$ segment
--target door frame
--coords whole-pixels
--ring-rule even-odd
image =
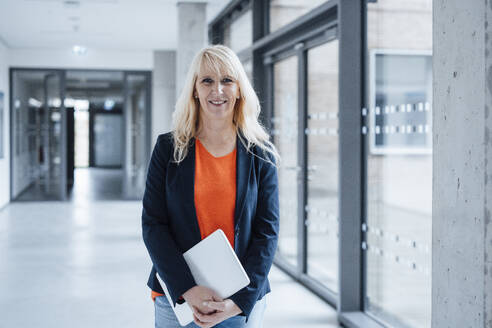
[[[10,183],[9,202],[20,201],[13,198],[13,176],[12,172],[14,152],[13,145],[14,130],[13,127],[13,114],[14,109],[13,84],[14,72],[30,71],[37,72],[53,72],[60,75],[61,79],[61,96],[63,100],[61,105],[62,111],[62,126],[61,137],[63,162],[62,167],[62,185],[64,190],[62,200],[68,200],[66,187],[67,179],[66,175],[67,167],[65,159],[67,155],[67,145],[66,136],[67,132],[66,113],[64,109],[64,101],[66,97],[66,72],[71,71],[96,72],[122,72],[125,79],[126,73],[137,74],[144,74],[147,78],[147,85],[146,83],[147,95],[146,100],[148,104],[147,108],[145,128],[146,132],[145,138],[146,142],[145,153],[148,158],[150,158],[151,145],[152,93],[152,70],[128,70],[106,69],[60,68],[43,68],[15,67],[9,67],[9,142],[10,156],[9,160],[10,170]],[[125,136],[125,149],[126,147],[126,129],[122,129]],[[126,90],[124,86],[123,91],[126,98]],[[125,111],[123,107],[123,115],[125,115]]]
[[[60,153],[61,158],[65,159],[67,155],[66,146],[67,148],[67,142],[66,138],[67,130],[65,106],[64,103],[66,87],[66,70],[53,68],[37,68],[15,67],[10,67],[9,70],[9,143],[10,159],[9,157],[10,173],[9,178],[10,182],[9,201],[20,201],[15,199],[14,200],[13,179],[12,169],[14,166],[14,157],[15,153],[13,148],[14,132],[13,126],[14,98],[13,92],[14,88],[13,84],[14,80],[14,72],[46,72],[46,74],[54,74],[59,76],[60,80],[60,94],[61,104],[60,108],[61,116],[61,127],[60,136],[61,140],[60,145],[61,148]],[[60,200],[65,201],[67,198],[67,190],[66,186],[67,182],[67,168],[66,161],[62,160],[61,169]],[[44,91],[43,91],[46,95],[46,84],[43,85]]]
[[[144,150],[146,156],[150,161],[152,130],[151,132],[152,108],[152,71],[126,70],[124,73],[124,82],[123,121],[123,137],[125,141],[125,145],[123,151],[123,170],[124,174],[123,189],[123,197],[126,199],[142,199],[136,196],[127,194],[126,185],[127,156],[128,144],[127,146],[128,134],[126,124],[128,116],[127,107],[127,97],[129,90],[128,91],[127,77],[130,75],[141,75],[145,77],[146,85],[146,97],[145,101],[147,105],[145,108],[146,109],[145,120],[145,141],[146,146]],[[149,162],[147,159],[145,170],[147,173]]]

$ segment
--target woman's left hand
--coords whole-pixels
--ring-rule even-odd
[[[194,315],[194,320],[196,324],[203,328],[207,328],[212,327],[217,324],[229,318],[238,315],[243,311],[230,299],[226,299],[221,302],[208,301],[202,304],[208,306],[211,310],[215,310],[216,312],[212,314],[205,314],[201,313],[195,308],[193,309]]]

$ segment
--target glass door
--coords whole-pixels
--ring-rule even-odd
[[[291,56],[273,64],[274,90],[274,116],[271,120],[273,128],[273,141],[277,148],[282,159],[278,172],[279,184],[279,195],[280,227],[278,251],[287,262],[294,267],[298,267],[298,248],[299,244],[298,235],[298,184],[300,176],[300,168],[298,164],[298,79],[297,71],[298,63],[298,56]]]
[[[124,84],[125,93],[124,114],[125,148],[124,164],[123,162],[124,171],[123,194],[125,198],[134,199],[141,199],[143,195],[145,184],[145,178],[150,152],[150,113],[151,109],[150,80],[150,72],[125,72]]]
[[[26,69],[12,71],[12,112],[11,165],[12,169],[11,180],[11,198],[18,200],[65,200],[67,195],[66,156],[67,148],[66,135],[66,115],[64,105],[64,75],[63,71]]]
[[[338,292],[339,224],[339,166],[338,77],[338,40],[334,40],[312,48],[307,51],[307,120],[305,134],[307,151],[306,158],[306,188],[307,192],[305,209],[307,233],[307,274],[334,292]]]
[[[62,85],[62,72],[54,72],[46,75],[44,79],[45,93],[45,109],[44,122],[45,126],[43,142],[46,147],[43,147],[45,154],[44,168],[43,172],[44,180],[44,190],[47,195],[52,195],[59,199],[65,199],[67,191],[66,180],[66,116],[64,105],[64,101]]]
[[[339,44],[334,34],[330,39],[325,37],[308,40],[297,44],[291,49],[274,54],[266,58],[266,63],[270,65],[272,80],[273,101],[271,121],[273,140],[278,149],[282,159],[279,169],[280,229],[278,250],[280,265],[325,293],[328,298],[335,299],[334,295],[338,292],[339,230],[339,173],[338,80],[338,58]]]

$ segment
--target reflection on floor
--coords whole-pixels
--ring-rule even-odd
[[[73,190],[69,193],[69,198],[75,201],[82,200],[80,201],[89,200],[97,201],[106,200],[122,200],[122,192],[123,170],[119,169],[91,168],[76,168],[74,175],[74,185]]]
[[[74,174],[74,184],[73,189],[68,191],[68,199],[78,201],[78,199],[85,200],[89,199],[94,201],[105,200],[122,200],[122,192],[123,170],[119,169],[93,168],[76,168]],[[55,200],[60,199],[60,184],[53,184],[47,188],[42,180],[33,183],[20,194],[15,201],[32,201]]]
[[[35,181],[31,184],[25,189],[16,197],[16,201],[32,201],[51,200],[55,200],[60,199],[61,190],[60,184],[52,183],[48,186],[41,180],[38,181]]]
[[[133,201],[93,201],[97,195],[109,198],[116,195],[115,181],[117,174],[103,187],[92,187],[89,182],[104,176],[97,170],[80,170],[76,179],[87,173],[85,188],[77,179],[71,202],[22,202],[12,203],[0,211],[0,326],[21,328],[34,327],[85,327],[153,327],[153,306],[146,283],[151,264],[142,240],[140,223],[141,203]],[[277,269],[273,268],[270,275],[273,292],[268,295],[265,328],[328,328],[337,327],[335,310],[303,288]]]
[[[277,268],[273,267],[270,273],[269,277],[271,284],[272,292],[267,295],[267,302],[268,306],[265,318],[265,328],[331,328],[340,327],[337,322],[335,310],[315,296],[303,287],[299,285]]]

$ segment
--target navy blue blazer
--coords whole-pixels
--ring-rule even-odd
[[[196,284],[182,254],[199,242],[201,238],[194,201],[195,147],[194,139],[190,140],[187,157],[178,165],[173,159],[173,141],[171,132],[159,136],[151,157],[143,200],[142,222],[143,238],[153,264],[147,285],[154,291],[162,293],[163,291],[156,277],[156,270],[168,286],[174,305],[180,296]],[[264,153],[259,147],[251,147],[249,153],[237,137],[236,179],[235,234],[235,251],[250,279],[249,285],[230,297],[248,318],[256,302],[270,291],[268,276],[277,246],[279,226],[278,180],[276,166],[264,160],[267,156],[275,164],[273,157]]]

